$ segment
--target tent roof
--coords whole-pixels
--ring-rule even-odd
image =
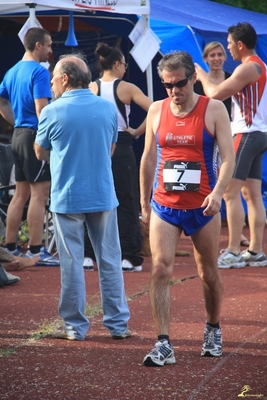
[[[232,58],[227,49],[227,33],[229,25],[235,25],[239,22],[248,22],[255,28],[258,35],[258,42],[256,50],[259,56],[267,63],[267,15],[233,7],[207,0],[180,0],[177,3],[172,0],[164,0],[164,4],[161,0],[151,0],[150,25],[152,29],[162,41],[160,48],[163,54],[165,54],[173,50],[184,50],[189,52],[192,56],[194,60],[207,70],[207,66],[202,59],[202,51],[205,45],[211,41],[218,41],[222,43],[226,49],[227,55],[227,59],[224,65],[225,70],[229,72],[233,71],[237,64]]]
[[[206,31],[227,32],[228,27],[239,22],[247,22],[254,26],[258,35],[267,34],[267,15],[214,2],[207,0],[181,0],[177,1],[169,0],[151,0],[150,5],[151,9],[150,14],[150,18],[180,25],[189,25],[194,29]]]
[[[113,0],[106,1],[106,5],[103,5],[103,2],[98,0],[26,0],[0,0],[0,14],[5,14],[22,13],[28,10],[29,6],[31,5],[35,8],[36,12],[41,11],[51,11],[56,9],[73,11],[86,12],[104,11],[110,13],[134,14],[141,15],[149,14],[149,0],[120,0],[120,2]]]

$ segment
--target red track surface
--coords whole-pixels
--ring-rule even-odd
[[[151,260],[147,257],[142,273],[124,273],[125,286],[131,312],[131,317],[129,325],[134,337],[120,341],[112,340],[102,324],[102,314],[91,318],[91,328],[84,342],[73,342],[55,339],[50,336],[42,338],[34,338],[33,334],[39,331],[42,324],[53,323],[58,319],[57,308],[60,286],[59,269],[55,267],[36,267],[17,273],[21,278],[20,283],[0,289],[1,324],[0,329],[0,400],[18,400],[22,399],[33,400],[88,400],[102,399],[115,400],[165,399],[194,400],[234,400],[244,397],[267,399],[267,268],[250,268],[223,270],[222,275],[225,289],[221,320],[223,332],[223,356],[219,358],[204,358],[200,356],[205,320],[205,313],[201,287],[199,278],[186,279],[171,286],[172,300],[171,338],[175,348],[177,364],[160,368],[146,367],[142,365],[143,356],[153,348],[156,338],[147,291],[149,280]],[[196,276],[190,239],[182,238],[180,248],[191,251],[190,257],[177,257],[172,281]],[[98,272],[86,272],[87,302],[95,305],[99,299]],[[222,228],[221,249],[227,245],[227,228]],[[267,246],[264,249],[267,254]]]

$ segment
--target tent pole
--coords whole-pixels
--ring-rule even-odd
[[[187,25],[187,27],[190,31],[194,40],[200,55],[202,58],[202,51],[200,47],[199,43],[197,39],[194,31],[190,25]],[[209,68],[207,63],[205,63],[207,73],[209,70]]]
[[[32,27],[36,26],[35,21],[35,6],[37,6],[33,3],[34,4],[29,4],[29,15],[30,23],[30,27]]]
[[[147,88],[148,97],[153,101],[153,88],[152,71],[152,61],[151,61],[148,66],[146,70]],[[144,18],[145,26],[145,28],[149,29],[150,28],[149,17],[148,15],[143,15],[142,18]]]

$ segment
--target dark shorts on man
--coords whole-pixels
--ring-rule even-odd
[[[262,180],[262,161],[264,153],[267,148],[267,132],[255,131],[253,132],[236,134],[234,137],[234,148],[236,156],[236,164],[233,176],[233,178],[238,179],[244,181],[248,178],[253,179]]]
[[[21,182],[26,181],[32,183],[36,182],[49,181],[51,180],[50,167],[47,163],[43,161],[39,161],[36,157],[34,150],[34,144],[36,135],[36,131],[33,129],[20,127],[14,129],[12,140],[12,150],[14,158],[15,166],[15,177],[16,181]]]

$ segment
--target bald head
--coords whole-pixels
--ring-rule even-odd
[[[60,56],[60,59],[56,65],[55,69],[56,69],[63,75],[65,74],[68,78],[69,87],[70,86],[73,88],[88,88],[88,86],[91,81],[91,73],[87,64],[83,56],[79,54],[72,54],[68,55]]]
[[[71,62],[77,65],[77,67],[81,69],[84,73],[88,73],[89,68],[83,58],[73,54],[69,55],[63,56],[61,56],[59,62],[58,61],[59,66],[60,66],[66,62]]]

